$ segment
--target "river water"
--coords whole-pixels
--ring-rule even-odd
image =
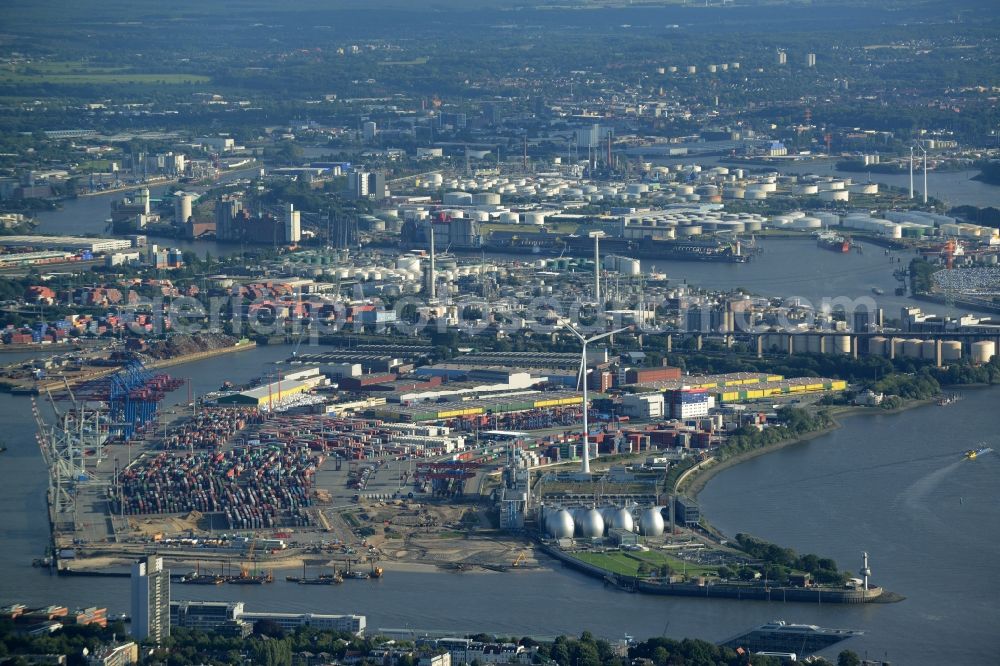
[[[1000,492],[997,485],[1000,457],[996,452],[967,461],[961,453],[985,440],[1000,451],[996,411],[1000,388],[962,391],[963,400],[945,407],[930,406],[895,415],[862,415],[847,418],[842,428],[828,435],[763,456],[719,473],[699,496],[702,508],[713,524],[728,534],[747,532],[802,552],[822,553],[836,559],[843,569],[859,570],[862,550],[869,551],[875,581],[907,597],[903,603],[846,610],[841,623],[852,623],[871,632],[853,646],[867,648],[872,656],[881,656],[884,648],[895,663],[993,664],[1000,641],[996,629],[1000,624],[1000,577],[993,573],[1000,562]]]
[[[862,549],[870,551],[876,580],[909,598],[900,604],[860,606],[812,605],[648,597],[611,590],[594,580],[557,566],[551,570],[497,574],[389,572],[382,581],[351,581],[335,588],[294,586],[281,581],[267,587],[223,586],[217,588],[173,586],[175,599],[245,600],[250,608],[280,611],[349,612],[367,614],[370,627],[493,632],[515,635],[578,634],[584,627],[613,640],[624,635],[690,637],[719,641],[773,618],[867,631],[866,636],[841,646],[904,663],[984,664],[1000,645],[994,628],[1000,624],[998,577],[992,575],[1000,561],[1000,504],[996,487],[1000,457],[989,454],[967,462],[960,452],[997,431],[996,409],[1000,388],[965,391],[965,399],[947,407],[928,406],[898,415],[850,416],[841,430],[728,469],[710,482],[700,498],[710,520],[731,535],[743,530],[797,549],[835,557],[843,569],[858,569]],[[47,543],[44,500],[45,470],[36,446],[28,398],[0,394],[0,427],[10,448],[0,465],[0,521],[5,539],[0,554],[0,603],[105,605],[113,612],[127,611],[127,579],[59,579],[29,565]],[[289,356],[292,348],[283,344],[169,368],[171,375],[190,379],[197,394],[216,389],[225,378],[240,382],[267,371],[269,363]],[[169,396],[168,406],[187,400],[183,389]],[[935,631],[911,632],[921,626]]]

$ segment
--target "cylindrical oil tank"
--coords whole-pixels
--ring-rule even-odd
[[[870,338],[868,347],[870,355],[885,356],[886,354],[886,350],[887,338],[880,336],[875,336]]]
[[[727,199],[740,199],[745,198],[745,194],[746,192],[745,188],[733,186],[731,187],[725,187],[723,190],[723,197]]]
[[[903,355],[909,358],[920,358],[922,349],[922,339],[912,338],[914,339],[908,339],[904,341],[903,351]]]
[[[651,507],[644,510],[640,516],[639,527],[640,533],[644,536],[659,536],[663,534],[664,530],[664,523],[660,507]]]
[[[822,201],[833,202],[845,202],[849,201],[849,190],[828,190],[819,192],[819,196]]]
[[[547,522],[547,527],[549,535],[554,538],[572,538],[574,533],[574,522],[573,518],[567,510],[562,509],[550,516]]]
[[[801,195],[814,195],[818,193],[818,187],[816,184],[804,183],[806,184],[801,184],[796,187],[796,194]]]
[[[821,220],[814,217],[809,216],[805,217],[802,217],[792,221],[790,225],[792,228],[801,229],[818,229],[823,227]]]
[[[937,348],[937,342],[933,340],[926,340],[922,342],[921,349],[921,358],[929,360],[933,360],[936,359]]]
[[[576,524],[576,530],[582,538],[595,538],[604,535],[604,521],[599,511],[592,508],[583,512]]]
[[[444,205],[471,205],[474,197],[469,193],[458,191],[454,191],[452,192],[448,192],[443,195],[443,201]]]
[[[851,341],[849,336],[843,335],[838,335],[834,336],[830,336],[826,344],[826,353],[843,354],[850,354],[851,350]]]
[[[824,336],[814,335],[807,335],[807,349],[809,353],[821,353],[821,341]]]
[[[956,361],[961,359],[962,347],[962,343],[959,341],[948,340],[950,341],[943,341],[942,346],[942,360],[947,361]]]
[[[618,508],[611,517],[611,528],[624,530],[630,532],[634,531],[634,521],[630,512],[624,508]]]
[[[988,363],[996,353],[996,344],[992,341],[977,341],[972,344],[971,349],[971,358],[973,363],[980,364]]]
[[[480,193],[472,194],[472,203],[475,205],[499,205],[501,202],[501,198],[500,194],[489,192],[484,192]]]
[[[639,260],[626,257],[622,257],[618,259],[618,270],[622,275],[631,276],[638,276],[641,272],[641,264]]]
[[[792,336],[793,343],[793,353],[806,353],[810,351],[810,346],[808,340],[809,336],[802,334],[796,334]]]

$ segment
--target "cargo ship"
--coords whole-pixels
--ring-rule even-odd
[[[817,243],[818,247],[840,253],[848,253],[851,249],[851,240],[839,234],[825,233],[817,235]]]
[[[196,572],[188,572],[177,581],[182,584],[205,585],[219,585],[227,581],[223,576],[212,574],[204,574]]]
[[[844,640],[863,635],[864,631],[833,629],[825,628],[814,625],[787,623],[778,619],[722,642],[720,646],[734,649],[741,648],[752,653],[767,652],[793,653],[801,658],[830,647]]]
[[[724,242],[717,240],[679,240],[629,239],[617,237],[607,237],[600,242],[604,253],[644,259],[731,263],[746,263],[752,260],[756,250],[743,248],[740,241]],[[577,235],[559,236],[544,234],[495,233],[478,249],[482,251],[509,254],[528,254],[540,256],[560,256],[593,257],[593,242],[591,238]]]

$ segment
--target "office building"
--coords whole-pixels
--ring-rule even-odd
[[[131,572],[131,635],[138,640],[151,640],[156,643],[162,642],[170,633],[170,570],[163,568],[163,558],[148,555],[145,559],[133,564]]]
[[[357,198],[364,198],[376,200],[385,199],[388,195],[384,173],[377,172],[369,172],[361,170],[355,170],[348,174],[348,185],[350,193]]]
[[[294,205],[290,203],[286,206],[284,224],[285,222],[284,236],[286,243],[298,243],[301,239],[301,233],[300,212],[294,209]]]

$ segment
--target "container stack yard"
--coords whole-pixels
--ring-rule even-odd
[[[181,457],[164,453],[144,458],[121,473],[115,488],[114,513],[132,515],[193,512],[223,514],[230,529],[256,529],[287,525],[301,526],[311,524],[306,508],[310,506],[314,474],[325,458],[307,451],[281,450],[271,447],[238,447],[224,453],[199,452]]]

